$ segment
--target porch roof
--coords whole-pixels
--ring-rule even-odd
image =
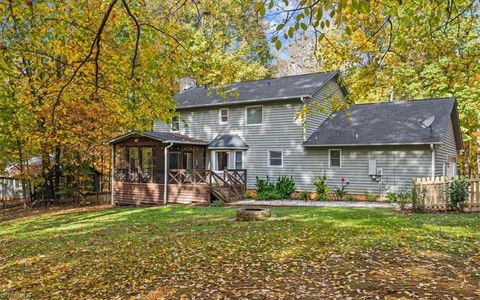
[[[144,137],[163,142],[164,143],[184,144],[191,145],[202,145],[206,146],[210,143],[198,139],[192,138],[188,136],[177,133],[171,132],[158,132],[142,131],[144,132],[136,131],[132,131],[125,134],[115,138],[106,142],[106,144],[113,145],[133,137]]]
[[[247,149],[250,147],[245,142],[239,135],[235,134],[225,134],[221,135],[218,135],[209,143],[208,148],[211,149]]]

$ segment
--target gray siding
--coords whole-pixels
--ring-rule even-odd
[[[307,148],[305,152],[306,161],[291,172],[301,174],[298,188],[308,190],[314,190],[314,186],[311,185],[315,178],[324,174],[327,176],[327,184],[332,188],[341,184],[342,177],[350,183],[348,190],[352,194],[376,193],[380,193],[380,188],[383,187],[383,192],[398,192],[411,185],[412,177],[424,177],[429,175],[431,170],[431,155],[428,146],[374,146],[370,147],[340,147],[334,149],[341,149],[341,168],[329,168],[328,159],[328,152],[329,148]],[[368,165],[370,159],[375,159],[377,168],[382,168],[383,174],[381,182],[373,179],[368,175]]]
[[[305,140],[309,138],[312,133],[330,116],[332,112],[334,107],[338,106],[340,102],[344,100],[343,94],[339,86],[336,81],[330,81],[323,87],[316,92],[312,97],[307,104],[309,113],[306,116]]]
[[[448,157],[456,157],[457,153],[455,139],[451,120],[449,123],[441,144],[436,151],[435,162],[435,176],[444,176],[444,164],[448,161]]]
[[[328,148],[306,148],[302,146],[302,123],[294,118],[303,105],[300,101],[263,104],[263,125],[245,126],[245,106],[229,106],[229,124],[219,124],[219,108],[208,108],[184,110],[180,111],[187,124],[180,124],[180,132],[193,137],[209,141],[219,134],[227,133],[240,135],[250,147],[245,153],[244,160],[244,166],[248,171],[248,188],[254,188],[255,176],[264,177],[268,175],[274,179],[281,175],[293,176],[298,190],[305,191],[316,191],[313,183],[316,177],[326,174],[328,178],[327,184],[332,188],[339,185],[342,177],[350,182],[349,193],[362,194],[366,192],[380,193],[380,183],[368,177],[368,159],[377,159],[377,168],[383,168],[383,183],[385,188],[398,192],[411,183],[412,177],[422,177],[429,176],[431,168],[431,154],[428,146],[368,147],[348,147],[342,148],[342,168],[328,168]],[[268,167],[268,150],[283,150],[283,167]],[[233,153],[230,152],[230,166],[233,167]]]
[[[155,120],[153,126],[153,131],[159,132],[166,131],[170,131],[170,126],[164,122],[160,120]]]
[[[343,96],[337,84],[332,81],[316,92],[307,104],[312,114],[307,116],[303,129],[301,118],[296,117],[305,105],[299,100],[288,100],[263,103],[263,125],[245,125],[245,105],[228,105],[228,120],[228,124],[220,124],[218,107],[179,109],[185,123],[180,122],[180,133],[209,142],[219,134],[238,134],[250,147],[244,154],[244,166],[248,171],[248,188],[255,188],[255,176],[264,177],[268,175],[274,179],[281,175],[293,176],[298,191],[315,191],[314,179],[326,173],[328,185],[332,188],[341,184],[341,177],[350,182],[348,192],[354,194],[375,193],[391,191],[398,192],[410,185],[413,177],[425,177],[431,175],[431,153],[428,145],[400,146],[341,147],[342,166],[338,168],[329,168],[328,148],[302,146],[303,138],[302,132],[305,128],[306,138],[315,131],[326,119],[332,110],[332,101],[343,101]],[[453,131],[450,125],[445,144],[438,149],[437,160],[441,161],[454,148]],[[268,167],[268,150],[283,150],[283,166]],[[376,159],[378,168],[384,169],[381,183],[368,175],[368,164],[370,159]],[[170,130],[169,126],[161,122],[155,122],[154,131]],[[233,151],[230,151],[229,167],[234,168]],[[207,166],[211,167],[213,151],[207,157]]]

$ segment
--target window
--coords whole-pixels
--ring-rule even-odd
[[[282,151],[269,151],[269,166],[282,166],[283,164],[283,155]]]
[[[180,119],[176,116],[172,118],[171,129],[173,131],[179,131],[180,124],[179,120]]]
[[[330,149],[329,152],[329,167],[341,167],[341,150],[339,149]]]
[[[235,151],[235,169],[243,169],[243,151]]]
[[[215,170],[218,171],[222,171],[228,168],[228,152],[224,151],[218,151],[220,152],[216,152],[215,158],[216,158]]]
[[[249,125],[257,125],[262,124],[263,120],[263,107],[261,106],[252,106],[250,107],[246,107],[246,124]]]
[[[222,108],[219,110],[220,124],[227,124],[228,122],[228,108]]]

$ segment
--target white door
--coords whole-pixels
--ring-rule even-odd
[[[229,152],[227,151],[216,151],[215,154],[215,166],[214,170],[217,171],[224,171],[222,170],[228,169],[229,163]]]

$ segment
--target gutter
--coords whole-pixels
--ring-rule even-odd
[[[404,146],[415,145],[435,145],[442,144],[442,142],[434,142],[430,143],[424,142],[426,143],[381,143],[361,144],[320,144],[316,145],[306,144],[302,144],[303,147],[344,147],[365,146],[387,146],[392,145],[399,146],[406,145]]]
[[[248,100],[244,101],[234,100],[230,101],[226,99],[223,102],[217,103],[198,105],[177,106],[176,109],[179,110],[194,108],[209,107],[229,106],[246,104],[251,103],[260,103],[278,100],[278,101],[289,100],[299,100],[302,98],[309,98],[312,96],[310,95],[301,95],[297,96],[281,97],[269,98],[265,98],[252,100]]]
[[[172,147],[174,143],[170,142],[170,144],[164,148],[164,191],[163,204],[166,205],[168,201],[167,200],[167,195],[168,177],[168,169],[167,171],[168,163],[168,149]]]

